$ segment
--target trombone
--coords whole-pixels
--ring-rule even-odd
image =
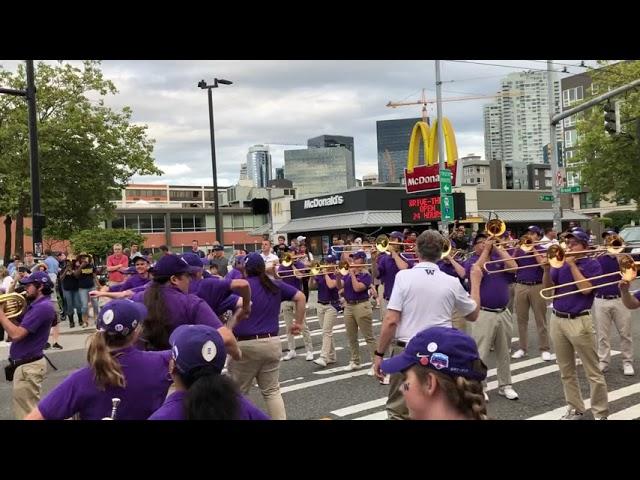
[[[353,267],[369,267],[373,265],[371,264],[351,264],[347,261],[343,261],[338,264],[338,272],[343,276],[347,276],[349,273],[349,269]]]
[[[306,257],[307,256],[303,254],[301,255],[292,255],[288,252],[283,255],[281,262],[281,265],[285,266],[283,267],[288,267],[292,265],[296,259],[304,257]]]
[[[584,280],[570,282],[545,288],[540,291],[540,296],[546,300],[550,300],[582,292],[588,290],[597,289],[602,287],[616,284],[623,280],[629,282],[633,281],[637,276],[637,266],[640,262],[635,262],[630,255],[625,255],[620,261],[620,270],[616,272],[613,272],[588,278]],[[619,275],[621,278],[602,284],[593,285],[590,287],[579,289],[554,295],[546,295],[546,292],[551,292],[555,289],[577,284],[586,281],[590,282],[597,279],[609,277],[615,275]]]
[[[305,267],[300,269],[296,269],[289,273],[285,274],[281,274],[277,271],[276,274],[278,278],[287,278],[296,277],[301,278],[319,275],[323,274],[322,270],[334,268],[338,267],[334,264],[326,264],[322,265],[317,261],[313,261],[309,267]],[[297,275],[296,276],[295,271],[308,271],[308,272]],[[325,273],[329,273],[331,272],[323,272]]]
[[[5,315],[8,319],[18,318],[26,309],[27,305],[26,297],[26,292],[18,293],[12,292],[14,293],[0,294],[0,307],[1,309],[4,305]]]

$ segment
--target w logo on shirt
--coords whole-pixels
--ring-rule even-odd
[[[425,269],[425,271],[427,275],[431,275],[433,276],[435,272],[435,270],[429,269]]]

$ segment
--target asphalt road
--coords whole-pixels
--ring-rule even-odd
[[[322,368],[305,359],[302,337],[297,338],[298,356],[292,360],[281,362],[280,381],[288,419],[386,419],[384,405],[389,388],[368,375],[369,357],[363,342],[361,342],[361,354],[364,364],[361,370],[353,372],[345,370],[349,360],[349,352],[341,315],[334,330],[338,363]],[[530,356],[511,362],[513,386],[520,396],[520,400],[512,401],[498,395],[494,359],[489,357],[489,371],[488,385],[490,400],[488,407],[490,417],[496,419],[528,419],[532,418],[559,419],[566,408],[556,361],[544,362],[537,354],[537,336],[532,318],[529,327]],[[629,377],[622,375],[622,365],[618,349],[619,341],[614,328],[612,339],[613,354],[610,369],[606,376],[609,391],[610,419],[640,419],[640,362],[635,361],[636,376]],[[45,394],[73,370],[85,365],[85,341],[90,332],[69,331],[65,327],[60,342],[65,348],[60,351],[48,351],[48,355],[59,370],[49,369],[44,385]],[[11,404],[11,384],[0,380],[0,419],[12,419]],[[312,302],[307,319],[311,330],[316,359],[321,346],[321,332]],[[632,312],[635,357],[640,357],[640,311]],[[577,367],[584,398],[588,400],[589,389],[582,367]],[[260,408],[265,407],[258,389],[254,387],[249,396]],[[374,333],[378,333],[380,327],[379,310],[374,308]],[[0,359],[5,360],[9,349],[0,342]],[[283,349],[286,353],[286,338],[282,336]],[[280,334],[285,333],[282,321]],[[593,418],[587,412],[585,419]]]

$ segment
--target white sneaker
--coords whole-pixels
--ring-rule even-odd
[[[541,357],[543,361],[551,361],[555,359],[555,355],[552,354],[548,351],[544,351],[541,353]]]
[[[313,364],[314,363],[320,366],[325,367],[327,366],[327,362],[321,357],[317,358],[318,359],[313,360]]]
[[[296,357],[296,355],[297,355],[295,350],[289,350],[287,354],[283,357],[283,360],[286,361],[290,360]]]
[[[372,366],[367,373],[367,376],[371,376],[373,377],[375,376],[375,372],[373,366]]]
[[[386,374],[383,380],[380,380],[380,384],[383,385],[389,385],[390,383],[390,375],[388,374]]]
[[[512,354],[511,358],[514,359],[519,359],[525,356],[526,356],[526,352],[522,349],[520,349],[518,350]]]
[[[486,402],[488,403],[489,401],[489,397],[486,391],[483,392],[485,401]]]
[[[583,413],[578,411],[574,409],[568,408],[566,413],[561,418],[561,420],[579,420],[583,418]]]
[[[305,358],[307,362],[308,361],[312,361],[314,358],[313,352],[312,351],[308,351]]]
[[[505,397],[510,400],[517,400],[519,397],[517,393],[512,387],[511,385],[505,385],[507,386],[500,387],[498,391],[499,395],[501,395]]]
[[[350,370],[354,371],[355,370],[359,370],[361,367],[360,363],[350,362],[347,369]]]
[[[623,366],[623,374],[626,376],[632,376],[635,374],[634,370],[633,365],[629,363],[625,363]]]

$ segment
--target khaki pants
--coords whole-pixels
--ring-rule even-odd
[[[279,375],[281,348],[279,336],[238,342],[243,355],[240,361],[230,359],[228,369],[231,375],[237,383],[241,392],[246,395],[249,391],[255,378],[265,402],[269,416],[274,420],[286,420],[285,407],[280,390]]]
[[[295,302],[291,301],[285,301],[281,303],[281,314],[283,317],[286,325],[288,346],[290,351],[295,351],[296,348],[295,343],[295,336],[290,333],[289,332],[295,318]],[[302,334],[306,352],[312,352],[313,350],[311,336],[305,319],[303,321]]]
[[[509,312],[513,312],[514,310],[515,296],[515,283],[510,283],[509,286],[509,302],[506,307]]]
[[[545,300],[539,295],[543,284],[533,285],[515,284],[515,305],[517,317],[520,349],[527,351],[528,343],[528,332],[529,310],[533,309],[534,316],[538,333],[539,347],[540,351],[550,351],[549,337],[547,329],[546,314],[547,309]]]
[[[569,406],[580,412],[585,412],[585,407],[580,390],[576,372],[575,353],[577,353],[581,361],[590,385],[591,409],[595,418],[608,416],[608,407],[607,386],[603,373],[599,370],[594,330],[591,315],[586,315],[572,319],[560,318],[552,314],[550,325],[551,338],[553,342],[559,367],[565,398]]]
[[[621,299],[604,299],[595,297],[594,302],[594,312],[597,335],[598,346],[597,351],[600,363],[608,365],[610,362],[610,331],[611,323],[614,323],[620,337],[620,348],[622,352],[623,363],[633,363],[633,341],[631,331],[631,316],[630,312],[623,304]]]
[[[512,317],[510,311],[507,309],[500,313],[480,310],[479,315],[476,321],[472,323],[472,336],[477,344],[480,357],[484,363],[488,363],[488,358],[492,344],[495,348],[495,352],[497,363],[497,377],[499,386],[511,385],[510,356],[510,347],[512,332]]]
[[[372,320],[372,307],[370,301],[366,301],[353,305],[347,303],[344,310],[344,322],[351,352],[351,361],[357,364],[361,364],[360,358],[358,336],[358,329],[362,332],[370,353],[371,361],[373,361],[376,347],[376,342],[373,335]]]
[[[453,328],[457,329],[463,332],[467,333],[468,327],[467,322],[464,316],[463,316],[458,312],[454,309],[452,315],[452,324]]]
[[[400,389],[403,380],[403,376],[400,372],[395,374],[391,374],[390,378],[388,400],[387,398],[386,407],[387,415],[389,420],[409,420],[409,411],[406,405],[402,391]],[[390,348],[392,356],[400,355],[404,350],[404,348],[399,346],[394,343]]]
[[[317,308],[318,319],[323,333],[322,346],[320,356],[323,359],[328,363],[334,363],[336,360],[335,346],[333,336],[333,328],[337,319],[337,310],[331,305],[325,305],[318,303]]]
[[[47,369],[46,364],[46,360],[43,358],[40,360],[19,366],[15,371],[13,382],[13,408],[16,419],[21,420],[35,408],[40,400],[42,385],[45,375]]]

